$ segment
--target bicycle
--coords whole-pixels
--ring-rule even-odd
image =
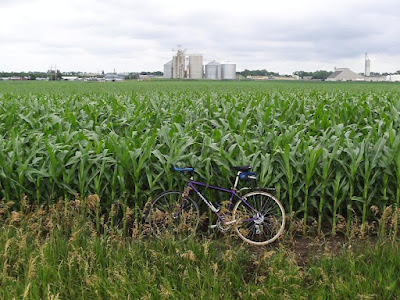
[[[279,200],[264,189],[258,188],[249,192],[242,196],[240,194],[242,190],[237,190],[239,181],[256,180],[256,173],[250,172],[251,166],[238,166],[232,167],[237,173],[233,187],[230,189],[209,185],[205,183],[195,181],[193,177],[195,169],[191,167],[180,168],[172,166],[175,171],[190,173],[190,180],[183,192],[177,191],[166,191],[157,196],[150,206],[148,214],[148,221],[153,234],[160,236],[167,234],[171,234],[178,237],[186,238],[195,233],[200,219],[199,205],[189,196],[192,191],[198,196],[217,217],[217,223],[209,227],[213,228],[217,228],[221,231],[225,232],[229,230],[233,227],[241,239],[250,244],[255,245],[265,245],[274,242],[283,233],[285,225],[285,212],[283,207]],[[216,206],[199,192],[196,186],[198,186],[220,191],[230,194],[230,198],[227,209],[220,205]],[[234,199],[237,200],[234,204]]]

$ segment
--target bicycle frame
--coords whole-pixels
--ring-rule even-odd
[[[229,222],[225,222],[224,215],[219,214],[219,209],[217,208],[198,191],[195,186],[199,186],[224,192],[230,194],[230,199],[228,209],[228,211],[231,211],[234,197],[241,201],[251,209],[255,212],[257,212],[257,210],[247,203],[244,198],[241,197],[237,192],[236,188],[238,184],[239,180],[239,176],[241,172],[238,172],[234,185],[232,189],[227,189],[216,186],[206,184],[202,182],[193,181],[193,177],[191,177],[187,187],[185,190],[186,192],[188,189],[188,192],[183,194],[183,200],[180,208],[178,214],[180,213],[186,202],[187,197],[192,189],[200,198],[214,213],[221,221],[228,225],[232,224],[236,222],[235,220]],[[252,221],[258,218],[251,218],[242,220],[243,221]]]

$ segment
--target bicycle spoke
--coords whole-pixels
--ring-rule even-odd
[[[199,210],[196,204],[189,198],[183,200],[181,196],[182,192],[168,192],[157,197],[152,204],[148,216],[148,221],[153,232],[156,236],[167,235],[172,235],[176,237],[180,237],[185,238],[194,233],[197,227],[199,220]]]
[[[247,242],[258,245],[264,245],[276,240],[283,230],[285,221],[284,218],[284,210],[278,200],[271,195],[265,192],[253,192],[244,196],[244,201],[239,202],[235,207],[234,211],[235,219],[237,220],[236,225],[236,230],[240,237]]]

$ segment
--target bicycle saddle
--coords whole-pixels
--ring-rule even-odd
[[[251,169],[251,166],[234,166],[231,168],[238,171],[243,171],[241,172],[247,171]]]
[[[179,168],[173,165],[171,165],[174,170],[174,171],[185,172],[194,172],[194,168],[193,167],[189,167]]]

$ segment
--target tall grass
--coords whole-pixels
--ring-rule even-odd
[[[400,284],[398,277],[400,266],[398,237],[382,235],[378,244],[344,244],[341,251],[326,250],[321,256],[316,256],[299,266],[297,262],[298,258],[290,243],[264,248],[254,248],[240,243],[228,236],[224,239],[193,239],[178,241],[172,238],[154,239],[148,237],[148,228],[135,222],[136,215],[120,201],[114,205],[109,215],[100,215],[100,232],[97,225],[97,204],[99,200],[94,194],[84,199],[69,200],[67,211],[62,201],[48,206],[29,205],[26,198],[21,201],[22,211],[14,211],[4,203],[0,203],[0,299],[196,299],[200,298],[215,299],[256,299],[275,298],[279,299],[326,298],[354,299],[359,298],[394,299],[399,298]],[[392,230],[395,211],[388,209],[378,219]]]

